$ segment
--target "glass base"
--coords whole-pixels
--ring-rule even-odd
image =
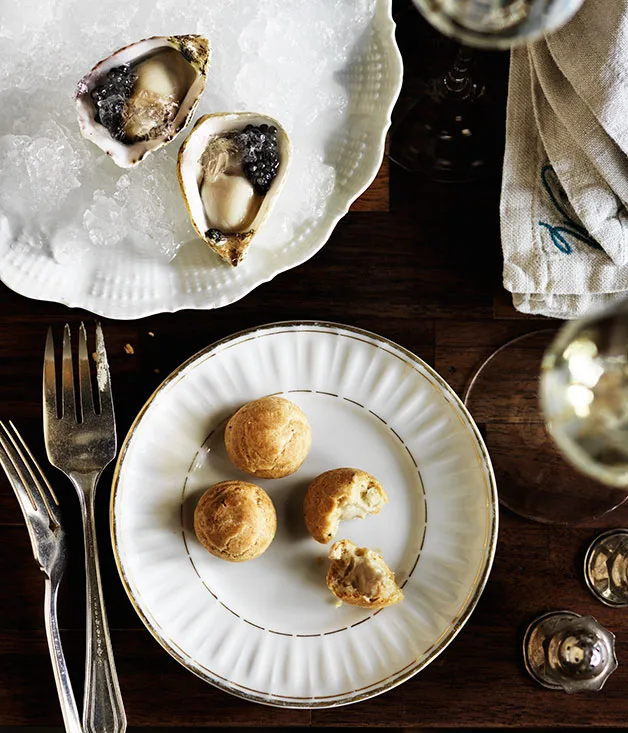
[[[519,515],[540,522],[555,524],[578,524],[597,518],[616,508],[628,499],[626,491],[606,486],[577,472],[564,458],[547,432],[538,397],[541,361],[544,353],[556,334],[556,329],[546,329],[516,338],[500,348],[487,359],[474,376],[465,395],[464,401],[484,435],[495,473],[500,503]]]
[[[478,63],[477,54],[459,45],[452,44],[435,55],[440,60],[441,72],[429,77],[427,68],[419,70],[417,79],[406,76],[402,97],[395,109],[390,135],[390,160],[408,171],[437,182],[462,183],[483,179],[499,172],[503,149],[503,141],[496,120],[495,100],[481,79],[484,75]]]
[[[389,159],[408,171],[438,182],[463,183],[478,180],[487,176],[487,169],[494,170],[494,137],[487,122],[487,113],[482,101],[452,101],[444,99],[428,85],[419,98],[392,127]]]

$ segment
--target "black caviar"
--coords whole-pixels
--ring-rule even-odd
[[[131,94],[136,76],[129,65],[123,65],[110,69],[101,83],[92,90],[90,95],[95,107],[95,121],[106,127],[114,138],[123,142],[127,142],[124,131],[123,116],[124,107]]]
[[[280,157],[277,139],[277,127],[263,124],[259,126],[247,125],[242,131],[235,134],[235,138],[242,157],[243,172],[254,188],[257,193],[263,195],[268,191],[277,174],[280,163]]]
[[[223,232],[216,228],[208,229],[205,236],[211,241],[215,244],[219,244],[225,240],[226,238]]]

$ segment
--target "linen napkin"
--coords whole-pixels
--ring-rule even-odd
[[[524,312],[571,319],[628,293],[628,0],[586,0],[574,19],[560,30],[542,40],[511,52],[505,152],[500,212],[504,267],[504,285],[512,294],[515,307]]]

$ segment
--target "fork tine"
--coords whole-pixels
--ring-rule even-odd
[[[113,406],[111,390],[111,383],[110,374],[102,328],[99,321],[96,325],[96,346],[97,368],[97,379],[100,407],[100,414],[113,419]]]
[[[16,438],[20,445],[15,447],[17,447],[29,472],[48,507],[51,517],[55,513],[52,504],[59,506],[59,501],[54,491],[39,464],[16,427],[12,421],[9,421],[9,425],[12,429],[14,438]]]
[[[77,419],[74,389],[74,381],[71,346],[71,334],[69,325],[67,323],[64,328],[63,342],[62,365],[62,417],[69,417]]]
[[[18,468],[17,462],[15,458],[15,451],[10,442],[8,431],[4,425],[0,420],[0,463],[4,469],[11,484],[22,507],[26,518],[28,514],[28,506],[29,504],[33,511],[37,511],[39,507],[32,492],[30,490],[23,474]]]
[[[44,362],[43,383],[44,423],[45,428],[47,421],[58,418],[58,413],[56,389],[56,377],[54,351],[54,344],[52,328],[49,328],[47,333]]]
[[[94,411],[94,406],[91,382],[86,330],[83,322],[81,322],[79,329],[78,360],[80,395],[81,418],[84,420],[87,413]]]
[[[33,493],[29,490],[28,485],[19,474],[13,455],[11,446],[0,427],[0,465],[3,469],[16,496],[22,512],[31,543],[34,559],[41,564],[38,549],[38,538],[34,520],[41,508],[45,511],[44,507],[37,504]]]
[[[2,437],[5,441],[3,445],[19,476],[24,487],[33,501],[37,511],[41,511],[48,515],[49,521],[59,526],[59,519],[51,504],[51,498],[57,505],[58,503],[51,488],[48,496],[42,485],[41,478],[48,484],[39,468],[39,477],[34,471],[25,454],[18,443],[18,441],[26,448],[26,452],[33,458],[13,423],[9,423],[15,434],[15,437],[0,420],[0,428],[2,432]],[[34,484],[37,491],[29,491],[29,478]]]

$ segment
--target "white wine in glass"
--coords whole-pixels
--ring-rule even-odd
[[[604,399],[612,404],[621,397],[611,395],[620,386],[614,368],[623,348],[622,363],[628,363],[628,340],[624,325],[618,330],[619,315],[613,311],[597,317],[605,323],[592,330],[589,319],[568,323],[560,329],[554,328],[524,334],[503,345],[487,358],[470,381],[464,400],[483,433],[495,471],[500,502],[517,514],[536,521],[554,524],[579,524],[600,517],[623,503],[628,497],[628,486],[615,477],[623,473],[621,456],[598,449],[606,444],[608,437],[600,433],[611,425],[607,420],[595,428],[595,443],[583,442],[577,429],[585,417],[582,402],[594,403],[589,396],[583,396],[583,374],[598,374],[601,368],[611,375],[609,361],[604,361],[610,339],[601,336],[613,332],[613,378],[604,387]],[[574,461],[575,446],[586,454]],[[614,443],[621,439],[621,431],[614,430]],[[591,432],[592,424],[585,424],[587,434]],[[591,386],[593,376],[584,379]],[[595,447],[595,453],[587,454],[590,447]],[[628,391],[620,399],[628,400]]]
[[[628,301],[623,301],[597,313],[566,324],[559,332],[542,359],[540,396],[548,430],[566,459],[580,472],[606,485],[628,489]]]
[[[429,22],[442,33],[468,45],[490,48],[508,48],[518,44],[530,42],[554,31],[563,25],[572,17],[582,4],[584,0],[413,0],[416,6]]]

